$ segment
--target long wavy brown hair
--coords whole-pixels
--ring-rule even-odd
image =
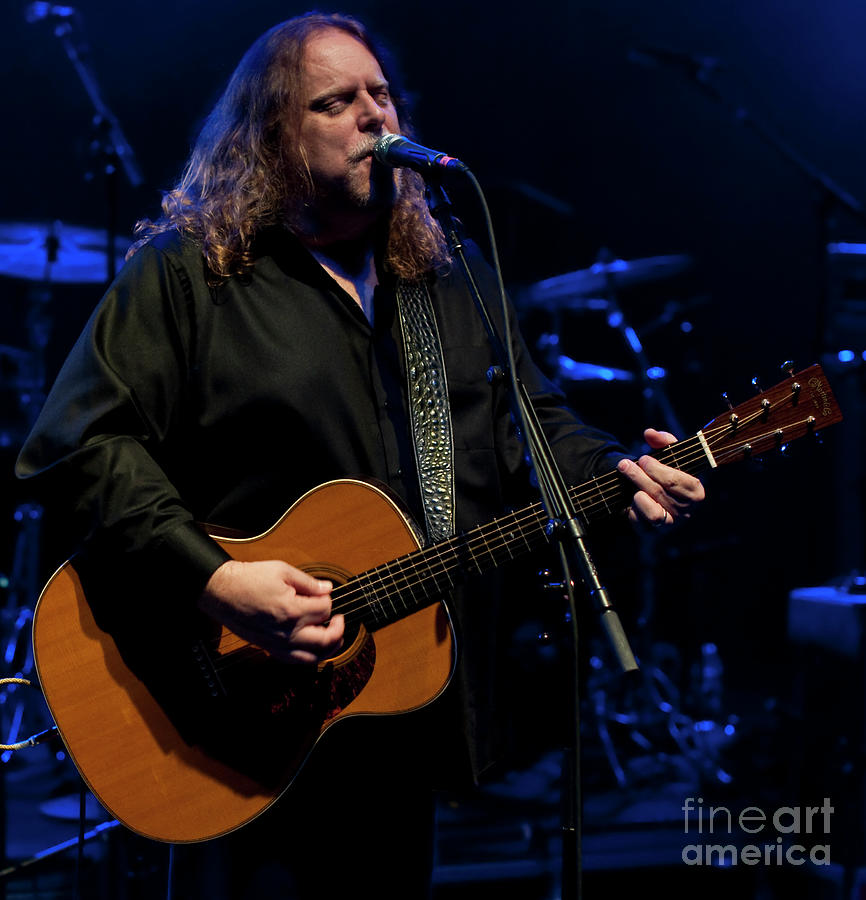
[[[282,22],[261,36],[247,51],[203,127],[177,186],[163,196],[161,217],[155,222],[143,218],[134,228],[138,239],[129,252],[128,257],[155,235],[174,228],[200,242],[215,284],[235,274],[249,273],[254,266],[253,239],[262,229],[281,223],[292,229],[293,212],[314,201],[314,187],[300,147],[302,62],[305,44],[313,34],[328,28],[339,28],[359,40],[372,53],[389,82],[403,133],[409,133],[408,102],[393,83],[394,73],[387,55],[358,20],[342,15],[312,13]],[[450,263],[443,233],[428,211],[421,177],[407,168],[398,171],[397,196],[390,217],[384,253],[384,265],[400,277],[415,280]]]

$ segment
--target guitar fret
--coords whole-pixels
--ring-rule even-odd
[[[604,510],[606,514],[610,514],[611,510],[604,492],[598,488],[599,481],[597,476],[595,476],[591,479],[592,489],[601,500],[604,505]],[[578,500],[575,505],[580,509],[581,507]]]
[[[473,540],[478,542],[478,536],[472,537],[474,531],[467,534],[462,534],[453,538],[454,546],[454,558],[458,571],[465,571],[475,574],[479,574],[483,572],[483,568],[472,545]],[[482,546],[480,550],[487,550],[486,546]]]
[[[352,584],[360,587],[366,602],[364,607],[360,611],[361,613],[368,612],[372,615],[374,625],[379,624],[380,620],[384,621],[384,610],[375,589],[373,589],[369,579],[357,579]],[[361,615],[361,620],[367,623],[366,616]],[[377,607],[381,612],[381,618],[377,611]]]
[[[492,524],[495,528],[498,538],[498,543],[494,544],[488,542],[487,545],[488,552],[492,560],[496,561],[500,559],[504,560],[508,558],[513,558],[509,552],[507,542],[508,541],[503,539],[502,519],[496,519]]]
[[[446,592],[449,587],[453,587],[454,582],[449,571],[447,556],[443,556],[443,552],[447,547],[442,544],[435,544],[427,551],[427,555],[432,557],[428,566],[429,579],[432,583],[434,589],[433,594],[440,595]]]
[[[398,566],[399,577],[391,579],[399,589],[395,592],[401,600],[405,609],[418,608],[424,604],[419,602],[416,592],[416,587],[424,592],[423,600],[427,600],[426,588],[422,579],[417,576],[411,577],[407,577],[405,573],[408,568],[411,572],[412,567],[405,564]]]
[[[498,543],[487,539],[483,532],[479,530],[478,535],[482,545],[481,549],[489,559],[491,565],[495,567],[499,564],[500,558],[497,554],[497,547],[501,545],[501,536]],[[501,532],[501,520],[495,520],[489,524],[488,529],[494,537],[493,532]],[[486,570],[480,560],[476,560],[477,574],[483,573]]]
[[[387,576],[387,584],[384,575],[380,577],[382,592],[390,607],[390,612],[384,602],[382,605],[385,612],[385,620],[395,620],[398,616],[398,610],[395,604],[395,597],[401,597],[402,592],[395,592],[389,588],[388,583],[393,583],[394,579],[393,572],[396,567],[399,571],[400,566],[393,561],[389,561],[385,566],[380,568],[378,571],[384,569]]]
[[[395,620],[398,616],[398,610],[395,604],[395,598],[399,600],[403,606],[404,612],[410,608],[405,597],[405,593],[402,589],[395,591],[385,586],[386,595],[389,599],[391,607],[391,611]],[[395,561],[391,561],[384,566],[387,571],[389,581],[393,584],[396,580],[394,574],[395,569],[401,574],[404,567]]]
[[[400,566],[400,578],[393,579],[398,589],[397,594],[406,610],[422,607],[439,598],[445,592],[439,583],[443,575],[448,578],[447,571],[441,564],[441,549],[438,544],[426,550],[414,554]],[[437,575],[437,569],[428,557],[438,557],[440,574]]]
[[[481,555],[486,555],[489,559],[491,564],[495,566],[497,558],[494,551],[494,547],[482,530],[478,532],[475,543],[480,545],[479,550]],[[486,569],[480,557],[476,555],[474,559],[476,564],[477,574],[481,574]],[[491,525],[498,527],[495,521]]]
[[[681,458],[688,458],[687,454],[690,452],[690,442],[682,441],[664,448],[658,454],[658,458],[665,464],[681,470],[685,470],[685,464]]]
[[[506,552],[508,554],[508,558],[513,560],[515,558],[515,554],[513,553],[510,545],[514,540],[514,534],[513,530],[510,530],[505,533],[505,541],[503,545]],[[501,525],[500,527],[500,533],[503,533]]]

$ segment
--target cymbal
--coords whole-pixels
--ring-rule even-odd
[[[103,283],[108,279],[107,234],[102,230],[70,225],[58,221],[51,223],[35,223],[13,222],[0,223],[0,275],[52,283]],[[117,270],[122,264],[125,253],[132,241],[126,237],[116,237],[114,250]]]
[[[607,262],[598,262],[586,269],[566,273],[537,282],[520,295],[529,305],[559,308],[587,309],[594,308],[604,309],[608,306],[604,298],[614,290],[674,276],[688,269],[692,259],[686,255],[668,255],[631,260],[617,259]]]

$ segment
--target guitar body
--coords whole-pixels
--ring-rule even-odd
[[[74,567],[68,562],[55,573],[40,597],[34,615],[33,638],[36,666],[45,698],[70,755],[94,795],[123,825],[148,838],[176,843],[210,839],[240,827],[270,806],[289,786],[320,736],[335,722],[350,716],[403,713],[430,703],[446,687],[454,665],[452,632],[445,607],[438,602],[371,633],[362,626],[348,638],[341,655],[316,668],[280,664],[226,629],[217,628],[203,618],[190,632],[159,641],[159,633],[145,631],[144,647],[128,644],[100,626]],[[236,560],[279,559],[340,585],[355,575],[419,548],[412,525],[387,495],[365,481],[343,480],[325,484],[302,497],[275,526],[254,539],[216,538]],[[183,716],[194,709],[198,727],[190,738]],[[122,614],[142,619],[131,631],[140,634],[148,617],[129,609]],[[185,689],[191,672],[198,692]]]

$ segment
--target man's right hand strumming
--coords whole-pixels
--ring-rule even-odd
[[[344,620],[342,615],[331,616],[331,582],[320,580],[286,563],[277,560],[246,562],[230,560],[219,567],[210,578],[199,600],[200,609],[224,625],[240,637],[262,648],[276,658],[291,663],[314,664],[337,654],[342,646]]]

